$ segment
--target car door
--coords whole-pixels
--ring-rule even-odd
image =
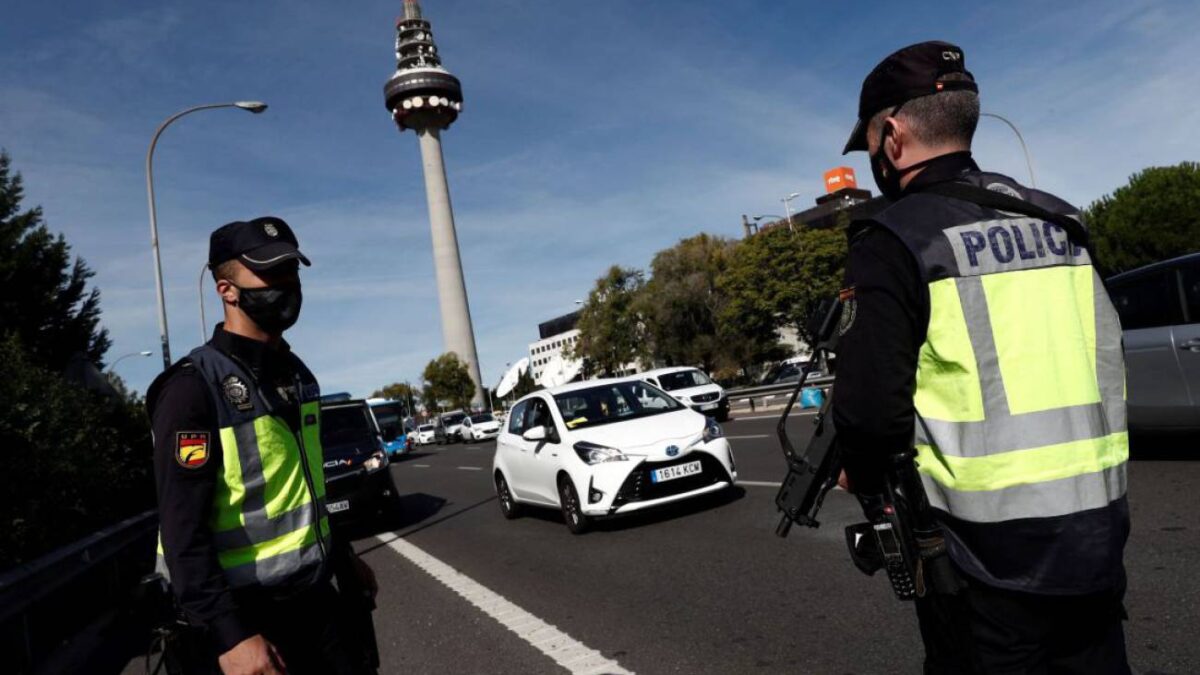
[[[1127,399],[1130,427],[1155,428],[1176,426],[1180,416],[1190,407],[1190,398],[1180,365],[1180,351],[1174,342],[1173,327],[1183,322],[1180,292],[1175,269],[1163,267],[1114,281],[1109,288],[1110,296],[1121,320],[1125,350]]]
[[[525,451],[523,455],[528,467],[528,489],[537,500],[549,504],[558,504],[557,475],[560,463],[559,454],[562,444],[561,435],[551,412],[550,405],[543,397],[531,399],[526,415],[524,428],[528,430],[538,427],[545,427],[547,435],[546,439],[539,441],[527,441],[522,439]]]
[[[511,490],[519,499],[531,499],[530,492],[528,487],[530,467],[527,457],[529,453],[525,450],[525,442],[521,436],[524,430],[525,415],[530,402],[526,400],[517,403],[511,410],[507,427],[498,438],[496,451],[503,459],[504,465],[508,472],[507,479]]]
[[[1185,417],[1187,426],[1200,427],[1200,258],[1195,258],[1180,267],[1180,280],[1184,297],[1184,322],[1173,327],[1173,339],[1177,352],[1182,376],[1190,397],[1190,414]]]

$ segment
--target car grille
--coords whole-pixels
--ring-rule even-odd
[[[613,505],[618,507],[626,503],[651,500],[667,497],[695,490],[722,481],[730,480],[728,474],[716,458],[706,452],[695,452],[681,458],[663,462],[644,462],[628,476],[615,497]],[[685,464],[697,460],[702,462],[702,471],[697,474],[660,483],[652,483],[650,472],[658,469]]]
[[[705,403],[717,400],[720,396],[720,392],[716,392],[712,393],[695,395],[691,397],[691,401],[699,403]]]

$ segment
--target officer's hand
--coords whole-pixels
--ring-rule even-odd
[[[220,655],[219,662],[222,672],[226,675],[286,675],[286,668],[276,648],[272,645],[261,635],[255,635],[241,642],[230,650]]]
[[[847,475],[844,469],[840,472],[837,484],[840,488],[846,491],[846,492],[853,493],[853,490],[851,486]]]
[[[369,565],[356,555],[352,557],[354,571],[360,582],[370,595],[371,600],[375,600],[378,590],[378,583],[374,573]]]

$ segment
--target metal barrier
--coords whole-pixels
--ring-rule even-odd
[[[105,613],[128,602],[139,580],[153,569],[158,518],[155,510],[151,510],[130,518],[0,575],[0,653],[5,654],[5,672],[27,673],[41,668],[50,656],[67,641]]]
[[[768,405],[767,401],[777,396],[781,396],[781,403],[796,388],[796,382],[739,388],[726,390],[726,395],[732,404],[743,400],[749,403],[751,411],[755,410],[755,400],[760,399],[759,405],[764,407]],[[806,388],[810,386],[824,389],[833,383],[836,378],[832,375],[812,378],[806,383]]]

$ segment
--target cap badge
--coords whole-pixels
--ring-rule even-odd
[[[250,399],[250,394],[248,386],[237,375],[229,375],[222,382],[222,388],[223,394],[227,401],[240,411],[247,411],[252,409],[253,405]]]
[[[266,235],[273,238],[278,236],[279,233],[277,228],[271,223],[266,223],[263,228]]]

